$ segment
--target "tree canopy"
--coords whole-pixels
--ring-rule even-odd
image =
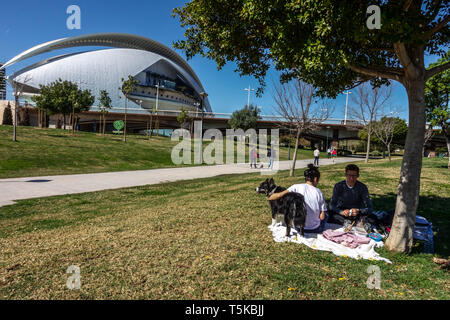
[[[92,96],[90,90],[82,90],[78,88],[78,85],[69,81],[63,81],[60,79],[47,85],[40,85],[40,94],[32,98],[38,109],[45,110],[50,114],[60,114],[67,115],[74,111],[77,113],[89,110],[89,108],[94,103],[95,97]]]
[[[101,110],[101,112],[107,113],[107,110],[111,108],[112,107],[111,104],[112,101],[107,91],[105,90],[101,90],[100,92],[99,103],[100,103],[99,107]]]
[[[95,97],[91,95],[90,90],[83,90],[77,87],[78,85],[69,81],[63,81],[59,79],[47,85],[40,85],[39,95],[33,96],[32,99],[35,102],[38,109],[44,110],[49,114],[62,114],[64,117],[64,128],[65,126],[65,116],[71,113],[79,113],[83,111],[88,111],[95,101]]]
[[[450,69],[435,75],[428,80],[425,87],[425,100],[427,119],[434,126],[440,126],[449,129],[450,121],[450,108],[449,104],[450,84]],[[446,56],[430,66],[431,67],[438,66],[450,60],[450,52],[448,52]]]
[[[408,127],[405,120],[397,117],[396,118],[384,116],[378,121],[374,123],[375,129],[379,125],[383,125],[384,123],[389,121],[393,121],[392,142],[398,144],[404,144],[408,129]],[[363,140],[367,140],[368,136],[366,128],[359,130],[358,137]],[[384,143],[375,135],[371,135],[371,142],[377,145],[381,145]]]
[[[443,47],[449,40],[449,32],[447,27],[449,6],[447,1],[384,1],[365,1],[357,0],[349,1],[321,0],[308,1],[290,0],[285,1],[273,0],[192,0],[183,7],[174,9],[173,15],[179,17],[182,26],[186,28],[185,39],[175,42],[174,47],[185,50],[188,59],[198,54],[216,61],[219,68],[223,67],[229,60],[235,62],[241,75],[253,75],[260,81],[261,89],[265,86],[264,77],[272,64],[283,73],[283,79],[298,78],[318,87],[317,95],[334,97],[341,92],[364,81],[371,80],[375,85],[390,80],[403,81],[407,72],[415,72],[410,65],[412,45],[422,46],[428,54],[445,54]],[[365,24],[368,18],[367,9],[371,4],[379,6],[381,14],[381,29],[370,30]],[[439,70],[428,70],[428,77]],[[411,61],[413,65],[421,61]]]
[[[259,113],[259,109],[255,105],[249,104],[251,105],[246,105],[243,109],[239,110],[233,112],[231,117],[228,122],[230,126],[234,129],[242,129],[245,131],[252,128],[256,130],[258,118],[260,119]]]
[[[182,126],[186,123],[190,121],[191,119],[191,117],[189,115],[188,110],[187,110],[183,107],[181,107],[179,115],[177,117],[177,122]]]
[[[425,103],[427,119],[433,127],[438,126],[440,127],[447,143],[447,150],[450,155],[450,108],[449,103],[450,81],[450,70],[446,69],[444,72],[435,75],[428,80],[425,86]],[[441,59],[434,64],[430,65],[431,68],[442,65],[450,60],[450,53],[448,52],[445,57]],[[450,169],[450,156],[449,158],[448,168]]]

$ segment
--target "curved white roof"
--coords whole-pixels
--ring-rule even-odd
[[[67,55],[48,59],[15,73],[9,78],[15,78],[18,82],[24,75],[29,74],[32,79],[29,85],[34,86],[41,84],[46,84],[59,78],[63,79],[72,76],[66,80],[89,82],[99,76],[97,72],[108,65],[115,70],[114,74],[107,75],[102,81],[107,80],[109,88],[123,77],[125,78],[129,75],[135,75],[161,59],[167,60],[172,66],[178,70],[198,94],[205,91],[198,77],[186,61],[174,51],[161,43],[145,37],[120,33],[99,33],[55,40],[38,45],[21,53],[4,64],[2,68],[8,67],[18,62],[40,54],[66,48],[89,46],[101,46],[127,49],[131,51],[100,50]],[[82,69],[90,74],[87,76],[90,80],[86,80],[86,74],[78,74]],[[205,98],[206,109],[211,110],[208,98]],[[111,65],[111,61],[115,61],[115,65]]]
[[[13,81],[23,83],[26,81],[26,85],[38,89],[40,85],[47,85],[59,79],[71,81],[78,84],[81,89],[89,89],[95,96],[99,96],[98,90],[107,90],[111,97],[114,105],[122,105],[124,100],[120,101],[117,96],[124,98],[123,94],[118,90],[122,86],[121,79],[126,78],[130,75],[135,76],[162,60],[167,64],[188,84],[199,94],[202,90],[201,85],[193,78],[189,72],[171,60],[152,52],[134,49],[105,49],[64,55],[44,60],[17,72],[8,77]],[[205,109],[210,110],[209,102],[205,99]],[[98,87],[100,83],[102,87]]]
[[[181,66],[188,71],[195,80],[200,84],[200,81],[193,70],[185,60],[170,48],[154,40],[144,37],[135,35],[119,33],[100,33],[98,34],[84,35],[68,38],[63,38],[38,45],[21,53],[4,64],[2,68],[8,67],[18,62],[37,55],[48,52],[61,49],[84,46],[100,46],[120,48],[124,48],[137,49],[156,53],[173,61]]]

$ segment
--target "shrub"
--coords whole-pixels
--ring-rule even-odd
[[[373,151],[369,153],[371,157],[372,156],[382,156],[382,153],[378,151]]]
[[[341,149],[338,150],[338,155],[341,156],[347,156],[352,154],[353,153],[349,150]]]
[[[3,120],[2,124],[5,125],[13,125],[12,112],[10,104],[8,103],[7,107],[4,110],[3,116]]]
[[[19,125],[24,126],[30,126],[30,117],[28,109],[25,109],[25,110],[21,112],[21,119],[19,123]]]

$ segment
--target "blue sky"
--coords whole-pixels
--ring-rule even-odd
[[[176,0],[169,0],[163,1],[157,0],[143,1],[129,0],[124,2],[99,0],[91,1],[73,0],[43,1],[4,1],[1,8],[2,14],[0,21],[0,61],[5,62],[21,52],[41,43],[61,38],[101,32],[120,32],[140,35],[153,39],[171,47],[173,42],[184,38],[184,31],[181,27],[177,18],[173,18],[171,14],[172,9],[183,5],[186,1]],[[258,83],[253,77],[240,77],[232,63],[227,64],[222,70],[218,71],[215,63],[199,55],[188,61],[199,77],[207,93],[214,112],[223,113],[230,113],[243,107],[247,102],[247,92],[243,89],[249,86],[257,89]],[[272,79],[278,80],[278,73],[271,69],[266,80],[267,86],[263,96],[259,98],[252,93],[251,103],[262,107],[262,114],[276,114],[273,110],[274,104],[271,85]],[[408,106],[406,92],[402,86],[395,84],[395,88],[391,102],[392,106],[398,107],[401,117],[406,119],[408,115]],[[81,30],[69,30],[66,26],[66,21],[69,16],[66,12],[67,7],[73,4],[78,5],[81,9]],[[344,118],[345,95],[341,94],[337,99],[331,101],[334,106],[333,118]],[[7,69],[7,75],[31,63],[56,54],[52,52],[22,62]],[[427,63],[434,62],[436,58],[427,59]],[[176,50],[181,56],[185,58],[183,51]]]

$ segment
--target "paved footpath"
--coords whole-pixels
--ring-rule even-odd
[[[191,167],[144,170],[69,175],[47,176],[18,178],[0,179],[0,206],[14,204],[14,200],[16,200],[45,197],[59,195],[72,194],[139,186],[157,184],[176,181],[212,177],[227,174],[240,174],[256,172],[261,172],[263,177],[267,177],[277,172],[264,169],[250,169],[248,164],[226,164],[224,165],[218,165]],[[313,159],[306,160],[297,160],[296,165],[296,169],[306,167],[308,163],[312,163]],[[291,161],[279,161],[279,170],[289,170]],[[336,159],[336,163],[353,162],[360,159],[340,157]],[[332,164],[332,161],[328,159],[320,159],[320,165],[325,165]]]

